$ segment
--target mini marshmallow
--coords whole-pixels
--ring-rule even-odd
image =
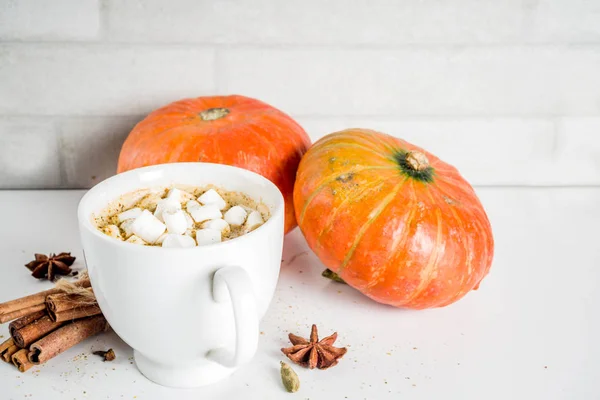
[[[184,233],[188,227],[188,223],[186,219],[186,213],[181,210],[176,210],[166,209],[162,212],[162,216],[168,232],[172,234],[176,234],[179,235]]]
[[[245,224],[245,229],[248,233],[249,232],[257,228],[263,224],[264,222],[261,214],[257,211],[252,211],[248,216],[248,217]]]
[[[118,214],[118,222],[122,222],[128,219],[134,219],[138,217],[142,212],[142,209],[136,207]]]
[[[153,243],[162,235],[166,228],[165,224],[164,224],[148,210],[144,210],[140,216],[136,218],[131,226],[131,229],[134,234],[142,239],[147,242]]]
[[[133,236],[132,226],[135,219],[128,219],[121,223],[120,228],[124,231],[125,235],[125,238],[129,238],[132,234]]]
[[[207,221],[202,224],[202,228],[207,229],[212,229],[217,230],[223,233],[223,234],[227,234],[230,230],[230,226],[229,225],[225,220],[221,219],[212,219]]]
[[[189,212],[194,221],[200,223],[212,219],[218,219],[222,217],[222,214],[217,205],[210,204],[212,205],[201,206],[197,208],[192,208]]]
[[[188,228],[192,228],[194,225],[194,221],[188,212],[184,212],[184,215],[186,220],[187,226]]]
[[[167,236],[169,234],[165,232],[166,233],[164,233],[160,236],[159,237],[154,243],[155,244],[162,244]]]
[[[239,207],[243,208],[248,214],[256,210],[253,208],[249,207],[245,205],[240,205]]]
[[[167,198],[168,199],[163,199],[157,203],[157,206],[154,212],[154,216],[155,216],[162,222],[164,222],[163,215],[165,211],[173,212],[181,209],[181,204],[177,201],[172,200]]]
[[[198,201],[194,200],[191,200],[186,203],[186,208],[188,212],[190,212],[194,209],[201,207],[200,203]]]
[[[227,205],[226,201],[213,189],[210,189],[197,198],[202,204],[207,205],[215,205],[220,209],[218,210],[223,210]]]
[[[106,225],[102,230],[104,233],[111,237],[121,240],[123,240],[123,239],[120,233],[119,227],[115,225]]]
[[[221,242],[221,232],[217,230],[211,229],[200,229],[196,231],[196,241],[199,246],[204,245]]]
[[[171,188],[168,193],[166,198],[175,201],[179,202],[179,203],[190,200],[194,200],[194,196],[187,192],[176,188]]]
[[[195,247],[196,243],[194,239],[189,236],[184,235],[172,234],[168,234],[162,243],[162,247],[177,248],[182,248]]]
[[[243,225],[246,219],[247,213],[241,206],[232,206],[224,215],[224,220],[229,224],[233,226],[238,226]]]
[[[126,242],[141,245],[145,245],[146,243],[144,240],[139,237],[135,235],[131,235],[126,241]]]

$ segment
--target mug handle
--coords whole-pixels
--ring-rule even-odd
[[[255,300],[249,275],[244,269],[236,266],[228,266],[217,270],[213,278],[213,299],[219,303],[226,303],[230,301],[232,305],[236,331],[235,348],[234,353],[224,347],[210,350],[208,354],[209,358],[229,368],[237,367],[250,361],[257,351],[259,324]]]

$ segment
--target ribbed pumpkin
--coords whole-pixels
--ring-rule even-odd
[[[135,126],[122,147],[118,163],[118,172],[156,164],[178,162],[209,162],[231,165],[247,169],[263,175],[278,186],[285,198],[285,231],[288,232],[296,226],[293,205],[293,188],[297,168],[301,158],[310,145],[310,139],[303,129],[290,117],[277,109],[256,99],[233,95],[234,96],[202,97],[178,101],[156,110]]]
[[[426,151],[405,141],[372,130],[351,129],[326,136],[313,145],[300,162],[294,192],[294,199],[297,221],[310,247],[327,267],[350,285],[376,301],[398,307],[417,309],[444,306],[453,303],[478,286],[489,270],[493,256],[493,239],[490,223],[478,198],[469,183],[452,167]]]

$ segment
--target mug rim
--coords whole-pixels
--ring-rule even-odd
[[[201,162],[178,162],[176,163],[166,163],[137,168],[117,174],[107,178],[95,185],[86,192],[79,202],[77,212],[80,229],[84,228],[92,232],[93,235],[101,239],[118,246],[127,246],[126,248],[133,251],[201,251],[204,249],[212,249],[221,246],[231,246],[231,243],[239,243],[264,231],[275,223],[276,217],[283,217],[285,204],[283,195],[277,186],[267,178],[255,172],[238,167],[224,164]],[[91,215],[85,215],[84,209],[89,199],[93,197],[96,192],[113,183],[114,181],[126,179],[129,175],[135,175],[144,172],[149,172],[156,170],[191,167],[192,168],[202,168],[208,166],[231,170],[240,175],[244,175],[252,179],[261,181],[272,188],[277,195],[274,209],[268,220],[263,224],[250,232],[230,240],[198,246],[183,248],[164,248],[161,246],[142,246],[113,238],[103,233],[91,223]]]

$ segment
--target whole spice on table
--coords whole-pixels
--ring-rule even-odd
[[[294,370],[287,364],[281,360],[281,368],[280,370],[282,382],[286,390],[291,393],[298,391],[300,386],[300,382],[298,377]]]
[[[11,335],[16,345],[21,348],[29,347],[29,345],[65,324],[65,322],[58,322],[52,321],[48,315],[45,315],[40,318],[18,329],[14,329],[10,330]]]
[[[20,318],[24,316],[32,314],[36,312],[44,310],[46,307],[45,301],[47,296],[50,295],[64,292],[64,285],[62,279],[57,282],[57,287],[44,291],[9,301],[4,303],[0,303],[0,324]],[[74,286],[80,288],[86,288],[91,286],[90,280],[86,277],[74,282],[68,282],[68,286]]]
[[[103,358],[103,361],[113,361],[116,357],[114,350],[112,348],[106,351],[94,351],[93,354],[96,355],[97,355]]]
[[[318,336],[317,327],[313,323],[311,331],[310,341],[290,333],[288,338],[293,345],[293,347],[283,348],[280,350],[291,360],[295,363],[312,369],[316,368],[321,369],[326,369],[336,365],[338,361],[347,351],[346,347],[342,348],[334,347],[333,344],[337,338],[337,332],[319,341]]]
[[[29,314],[11,322],[9,325],[9,331],[12,337],[12,332],[22,328],[41,318],[46,315],[45,309],[31,314]]]
[[[0,324],[7,322],[41,311],[45,310],[45,306],[46,305],[42,304],[37,305],[20,309],[6,313],[0,314]]]
[[[72,271],[70,267],[74,262],[76,258],[69,253],[65,252],[57,254],[51,254],[47,256],[43,254],[35,254],[35,259],[29,263],[25,265],[28,269],[32,271],[32,276],[33,276],[39,279],[47,279],[54,282],[56,275],[69,275]]]
[[[47,296],[46,301],[46,307],[49,315],[52,320],[58,322],[67,321],[100,314],[101,312],[94,295],[91,290],[86,290],[87,293],[83,294],[78,294],[60,293]]]
[[[108,324],[103,315],[99,315],[88,318],[81,319],[65,325],[39,340],[31,345],[28,357],[33,364],[40,364],[52,358],[73,346],[88,338],[108,329]]]
[[[2,351],[2,357],[3,361],[8,362],[9,362],[10,364],[12,355],[18,351],[20,349],[14,343],[9,347]]]
[[[27,371],[31,366],[45,362],[74,345],[96,334],[108,329],[108,323],[102,315],[88,316],[96,313],[101,314],[92,290],[88,289],[91,285],[86,272],[83,272],[80,280],[74,282],[61,279],[56,283],[55,288],[0,304],[0,324],[14,319],[9,326],[11,337],[0,344],[0,358],[7,362],[11,362],[22,372]],[[54,295],[57,300],[54,305],[53,310],[61,310],[54,315],[58,322],[51,319],[46,309],[46,297]],[[105,359],[114,359],[114,353],[111,349]],[[62,321],[61,315],[68,316],[69,321]]]
[[[12,363],[17,367],[20,372],[24,372],[31,368],[34,364],[28,360],[28,354],[29,350],[24,348],[18,351],[12,355]]]
[[[0,358],[5,361],[9,362],[10,358],[14,353],[13,348],[17,347],[16,346],[12,338],[7,339],[7,340],[0,344]]]

